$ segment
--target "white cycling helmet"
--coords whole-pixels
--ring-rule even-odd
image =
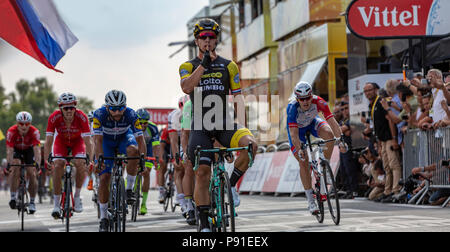
[[[19,112],[16,116],[16,121],[18,122],[27,123],[31,123],[32,119],[32,118],[31,114],[25,111],[21,111],[23,112]]]
[[[76,106],[77,104],[77,100],[76,96],[71,93],[64,93],[60,95],[57,102],[60,107],[66,105],[72,105],[72,104]]]
[[[94,112],[96,111],[90,111],[88,114],[88,118],[89,120],[93,120],[94,116]]]
[[[108,92],[105,97],[105,105],[110,106],[125,106],[126,104],[126,95],[121,91],[116,90],[112,90]]]
[[[297,98],[301,98],[308,97],[312,95],[312,89],[311,85],[307,82],[303,81],[300,81],[296,86],[294,90],[294,93]]]

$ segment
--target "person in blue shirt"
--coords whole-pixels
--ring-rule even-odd
[[[126,106],[126,96],[122,91],[112,90],[105,95],[105,105],[94,112],[93,126],[96,157],[102,156],[107,157],[114,157],[116,150],[121,154],[125,154],[129,157],[137,157],[147,153],[145,141],[143,134],[141,125],[139,122],[136,112],[132,109]],[[100,215],[100,232],[108,232],[109,220],[107,216],[109,193],[109,187],[113,162],[112,160],[105,160],[105,167],[99,168],[97,163],[96,165],[97,170],[102,170],[99,175],[100,177],[99,189]],[[138,160],[129,160],[127,167],[127,186],[126,191],[128,204],[132,204],[136,201],[132,191],[137,173]]]
[[[156,157],[156,164],[158,164],[160,151],[159,131],[157,127],[154,123],[150,121],[150,116],[149,112],[145,109],[140,109],[136,111],[140,124],[141,124],[147,149],[147,157]],[[146,161],[145,165],[146,167],[145,171],[142,174],[143,178],[142,193],[143,197],[142,202],[140,209],[140,215],[146,215],[147,211],[146,203],[150,186],[150,171],[153,166],[153,162]]]

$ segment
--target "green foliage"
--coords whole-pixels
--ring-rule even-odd
[[[21,80],[16,83],[16,91],[8,94],[7,95],[1,81],[0,85],[0,128],[5,135],[8,129],[16,123],[15,118],[16,114],[21,111],[29,111],[33,117],[33,125],[38,128],[41,134],[41,139],[44,139],[48,118],[57,108],[57,100],[59,95],[53,90],[53,86],[49,84],[46,78],[37,78],[33,81]],[[93,110],[93,101],[92,101],[85,97],[81,97],[76,94],[79,102],[77,107],[87,113],[91,110]],[[0,159],[6,157],[6,145],[4,140],[0,142]]]

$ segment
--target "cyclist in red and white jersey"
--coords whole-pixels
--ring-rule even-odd
[[[319,209],[314,201],[311,178],[311,172],[308,165],[308,158],[305,152],[301,150],[301,146],[306,143],[305,135],[308,130],[314,136],[327,140],[340,137],[342,143],[344,143],[341,130],[338,124],[330,110],[326,101],[320,97],[312,94],[312,88],[309,83],[301,81],[296,86],[294,91],[295,99],[290,102],[287,107],[287,127],[289,142],[291,146],[291,150],[298,161],[300,166],[300,176],[308,201],[310,213],[314,215],[318,213]],[[330,142],[326,144],[327,149],[324,150],[325,158],[329,160],[333,152],[334,142]],[[319,113],[323,114],[325,120],[319,117]],[[341,143],[340,148],[346,148]]]
[[[58,157],[69,156],[69,150],[71,150],[71,156],[78,157],[86,157],[86,152],[92,158],[92,147],[91,136],[88,118],[81,110],[76,109],[77,99],[72,93],[63,93],[58,100],[59,110],[55,111],[49,118],[48,121],[44,151],[44,157],[48,158],[50,154],[53,143],[53,156]],[[53,173],[54,195],[54,208],[51,215],[56,219],[61,218],[60,198],[61,200],[61,183],[64,172],[65,159],[54,159],[55,168]],[[82,186],[86,177],[87,170],[84,160],[72,160],[76,170],[76,185],[74,197],[74,210],[78,213],[83,211],[82,202],[80,196]]]
[[[17,124],[13,126],[7,131],[6,140],[7,160],[8,164],[19,165],[24,161],[24,164],[31,165],[34,163],[41,164],[40,143],[40,133],[38,129],[31,125],[32,117],[28,112],[19,112],[16,116]],[[36,210],[35,203],[34,203],[38,185],[37,180],[37,172],[35,167],[26,167],[27,177],[29,181],[28,189],[30,194],[30,200],[29,211],[32,215]],[[9,203],[11,209],[16,209],[16,199],[20,173],[20,167],[11,167],[11,176],[10,185],[11,199]]]

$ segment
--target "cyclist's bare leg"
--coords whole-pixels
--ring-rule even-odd
[[[195,183],[194,196],[195,202],[197,206],[209,206],[210,204],[209,193],[209,186],[211,174],[211,167],[208,165],[199,165],[199,167],[195,173],[195,179],[196,179]]]
[[[111,177],[111,173],[105,173],[100,176],[100,177],[98,193],[98,197],[100,204],[107,204],[109,199],[109,190]]]
[[[184,169],[181,163],[178,166],[175,162],[174,167],[175,169],[174,174],[175,182],[174,180],[176,187],[178,195],[179,194],[184,194],[183,187],[183,179],[185,174]]]
[[[326,124],[319,129],[319,137],[325,140],[333,139],[334,137],[334,135],[329,125]],[[328,149],[324,150],[324,155],[327,160],[330,160],[331,157],[333,152],[334,146],[334,142],[329,142],[325,144],[327,148]]]
[[[73,163],[76,169],[76,178],[75,182],[76,186],[77,189],[81,189],[86,178],[87,171],[86,162],[83,160],[82,160],[76,159],[78,160],[73,160]]]
[[[248,151],[246,150],[242,150],[244,151],[241,151],[239,156],[236,160],[234,166],[239,170],[244,173],[245,173],[248,168],[249,163],[250,161],[248,155]],[[241,138],[238,143],[239,147],[247,147],[251,142],[253,145],[253,160],[254,160],[257,153],[257,150],[258,146],[253,136],[246,135]]]
[[[64,160],[56,160],[54,161],[53,180],[53,189],[54,195],[61,195],[62,187],[62,178],[64,174],[64,168],[66,161]]]
[[[137,174],[137,166],[139,161],[137,160],[130,160],[128,161],[127,170],[127,174],[132,176],[136,176]],[[139,156],[139,152],[137,146],[133,145],[131,145],[127,147],[127,156],[130,157],[137,157]]]
[[[312,189],[311,172],[309,165],[309,162],[306,150],[304,150],[303,153],[304,161],[301,160],[298,156],[299,155],[295,155],[296,159],[299,161],[300,167],[300,178],[302,182],[302,184],[305,190],[308,190]]]
[[[184,170],[184,175],[182,183],[183,187],[183,191],[186,197],[192,197],[194,189],[194,178],[195,174],[194,173],[192,164],[190,160],[185,160],[183,164]]]
[[[9,180],[10,188],[10,192],[12,192],[16,193],[18,189],[20,174],[20,167],[11,167],[10,170]],[[21,163],[22,162],[18,159],[14,159],[12,163],[14,165],[20,165]]]
[[[27,177],[27,178],[29,182],[28,191],[30,195],[30,198],[35,198],[36,196],[38,185],[36,168],[34,167],[26,167]]]
[[[146,168],[142,174],[143,179],[142,190],[143,193],[147,193],[149,191],[150,185],[150,169]]]
[[[158,179],[157,177],[158,184],[160,187],[164,187],[165,182],[164,180],[164,176],[167,170],[167,164],[165,160],[163,159],[161,160],[160,161],[160,168],[158,172]]]

